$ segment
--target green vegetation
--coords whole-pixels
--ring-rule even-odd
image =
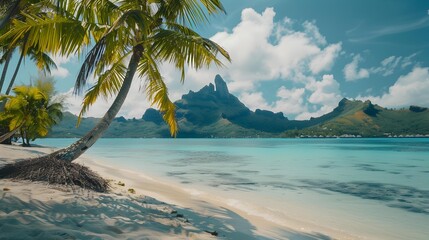
[[[344,98],[337,108],[327,115],[331,114],[335,114],[336,116],[328,120],[304,129],[292,131],[288,131],[282,136],[287,137],[311,137],[315,136],[320,137],[331,137],[344,136],[351,137],[355,136],[368,137],[404,137],[409,136],[413,137],[427,135],[429,134],[429,111],[424,108],[413,106],[408,109],[395,110],[391,109],[387,109],[373,104],[369,101],[351,101]]]
[[[18,86],[13,89],[14,95],[12,96],[7,95],[0,97],[0,99],[6,102],[5,108],[3,112],[0,112],[0,121],[5,125],[7,125],[11,134],[18,132],[23,141],[23,146],[30,146],[30,141],[34,141],[37,137],[43,137],[47,135],[50,128],[61,121],[63,105],[61,101],[56,101],[53,97],[54,91],[52,79],[45,80],[41,79],[36,82],[35,86]]]

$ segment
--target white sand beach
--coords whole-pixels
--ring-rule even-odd
[[[107,166],[96,160],[82,157],[76,161],[88,167],[107,179],[111,180],[112,189],[110,193],[97,193],[75,187],[54,186],[43,183],[35,183],[23,181],[0,180],[0,239],[360,239],[332,229],[326,229],[293,219],[289,222],[278,224],[268,221],[262,217],[240,211],[240,206],[226,205],[217,200],[215,196],[207,194],[200,194],[196,191],[187,191],[178,187],[171,183],[165,183],[142,174],[123,169],[117,169]],[[8,146],[0,145],[0,165],[20,159],[38,156],[53,150],[45,147],[37,147],[25,148],[18,146]],[[128,189],[133,189],[136,193],[131,193]],[[120,181],[124,186],[117,185]]]

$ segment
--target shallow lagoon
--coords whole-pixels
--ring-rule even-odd
[[[282,226],[296,225],[298,220],[316,226],[325,227],[352,234],[357,237],[384,239],[427,239],[429,218],[429,139],[392,139],[387,139],[102,139],[91,148],[88,153],[112,165],[145,173],[151,176],[176,183],[193,194],[208,192],[223,199],[229,205],[240,209],[250,214],[261,216]],[[60,148],[70,144],[74,139],[43,139],[36,143]]]

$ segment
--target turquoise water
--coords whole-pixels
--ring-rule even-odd
[[[202,191],[214,192],[232,206],[239,206],[250,214],[259,215],[281,225],[289,225],[288,219],[298,218],[308,223],[350,233],[355,236],[364,237],[371,239],[428,239],[429,213],[429,139],[101,139],[88,151],[88,155],[94,155],[109,164],[142,172],[155,177],[160,177],[179,184],[184,188]],[[39,144],[58,147],[68,146],[74,139],[44,139],[36,141]]]

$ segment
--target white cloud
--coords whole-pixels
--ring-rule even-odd
[[[51,72],[51,76],[61,78],[65,78],[69,76],[70,75],[70,71],[64,66],[66,65],[70,62],[72,62],[76,61],[77,57],[76,55],[65,57],[67,56],[56,55],[52,55],[54,56],[50,56],[51,58],[55,63],[57,67],[57,69],[52,69]]]
[[[262,109],[266,110],[268,109],[272,109],[272,106],[268,105],[261,92],[256,92],[248,93],[250,92],[245,92],[241,94],[239,99],[251,110],[255,111],[257,109]]]
[[[315,108],[315,111],[310,111],[304,112],[298,115],[295,119],[307,119],[311,117],[317,117],[327,113],[333,110],[338,104],[342,97],[340,93],[340,87],[339,83],[335,80],[333,75],[324,75],[321,81],[313,81],[307,84],[306,87],[307,90],[312,92],[309,98],[308,97],[308,102],[312,104]]]
[[[60,65],[75,61],[76,61],[77,57],[76,55],[68,56],[56,55],[52,55],[54,56],[50,56],[53,61],[58,65]]]
[[[346,81],[353,81],[365,78],[368,78],[370,74],[368,70],[364,68],[360,68],[359,70],[359,62],[363,61],[362,57],[359,54],[354,56],[352,62],[346,65],[343,70]]]
[[[425,106],[429,106],[429,95],[426,90],[429,89],[429,68],[415,67],[411,72],[406,75],[400,76],[396,82],[389,88],[388,92],[380,96],[359,96],[358,99],[370,99],[371,101],[384,107],[403,107],[415,104]]]
[[[305,21],[303,24],[304,30],[307,34],[309,36],[315,40],[315,42],[321,45],[326,45],[327,43],[326,38],[320,34],[318,27],[314,24],[316,23],[314,22]]]
[[[270,110],[274,112],[283,112],[286,116],[290,118],[295,116],[295,119],[301,120],[308,119],[311,117],[317,117],[332,111],[338,104],[342,97],[339,88],[339,83],[334,79],[333,75],[324,75],[320,81],[313,79],[305,85],[305,88],[294,88],[288,89],[284,86],[280,87],[276,94],[277,100],[271,104],[267,103],[261,92],[245,93],[241,94],[240,100],[248,106],[251,110],[260,109]]]
[[[399,61],[400,61],[401,57],[396,58],[395,56],[391,56],[387,58],[383,60],[382,59],[381,65],[385,67],[389,65],[394,65],[396,66]]]
[[[309,102],[315,104],[323,105],[328,106],[336,106],[341,98],[339,88],[339,83],[334,79],[333,75],[324,75],[321,81],[315,81],[307,84],[306,88],[313,92],[309,98]]]
[[[276,92],[277,99],[274,103],[270,104],[267,103],[261,92],[245,92],[241,94],[239,99],[250,109],[254,111],[257,109],[261,109],[268,110],[275,112],[283,112],[287,117],[301,113],[304,111],[307,111],[307,106],[304,105],[304,100],[305,88],[298,88],[288,89],[283,86]]]
[[[383,77],[384,76],[387,76],[392,75],[397,67],[399,66],[403,59],[402,57],[390,56],[381,61],[380,66],[376,68],[371,68],[371,73],[381,73]]]
[[[295,115],[307,111],[307,107],[304,100],[305,94],[305,88],[298,88],[288,89],[283,86],[277,91],[277,97],[280,99],[276,101],[274,109],[277,112],[281,112],[285,113],[286,116],[290,117],[290,115]]]
[[[51,76],[56,77],[65,78],[70,75],[70,73],[68,69],[60,66],[57,66],[57,69],[52,69],[51,72]]]
[[[411,55],[404,58],[401,65],[401,68],[404,68],[413,64],[412,58],[413,59],[416,55],[417,57],[417,53],[413,53],[415,54],[411,54]]]
[[[275,11],[271,8],[267,8],[261,15],[252,9],[244,9],[242,13],[241,22],[230,32],[219,32],[211,38],[225,48],[230,54],[232,58],[232,64],[227,64],[227,68],[221,70],[221,75],[230,80],[231,90],[238,92],[244,90],[248,91],[254,89],[255,83],[262,81],[268,81],[280,79],[292,81],[299,81],[298,76],[319,73],[329,70],[332,66],[342,48],[341,43],[327,45],[326,39],[320,33],[316,25],[312,22],[304,22],[301,27],[302,31],[293,29],[293,21],[287,18],[279,22],[274,22]]]
[[[401,57],[401,56],[398,57],[394,56],[390,56],[384,59],[380,62],[380,66],[371,68],[369,71],[373,74],[380,74],[385,77],[388,76],[392,75],[398,68],[402,68],[403,69],[413,64],[413,60],[412,59],[418,54],[414,53],[409,56],[405,57]]]
[[[277,42],[280,38],[281,39],[282,36],[290,34],[294,32],[293,27],[294,21],[291,19],[287,17],[285,17],[282,21],[274,23],[274,31],[273,29],[274,34],[273,34]]]
[[[321,72],[322,71],[331,69],[334,62],[334,61],[337,57],[341,51],[341,43],[336,43],[338,44],[333,44],[329,46],[322,51],[311,60],[309,67],[313,74],[316,74]]]

